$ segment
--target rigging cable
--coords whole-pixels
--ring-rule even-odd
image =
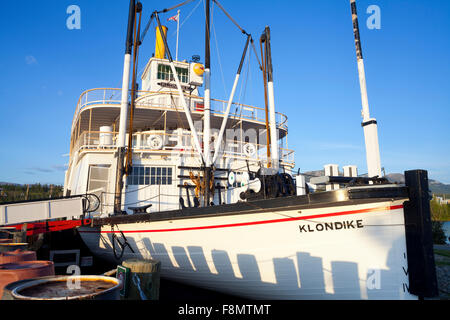
[[[224,13],[232,22],[232,23],[236,25],[239,30],[244,34],[248,36],[249,34],[241,27],[239,25],[224,8],[217,0],[213,0],[213,2],[217,4],[219,7]],[[262,70],[262,65],[259,59],[256,48],[255,47],[253,39],[251,37],[251,41],[252,47],[256,56],[261,70]]]
[[[263,67],[261,62],[260,62],[258,54],[254,43],[253,38],[251,38],[251,44],[254,52],[257,59],[257,61],[259,65],[261,72],[263,69]]]
[[[246,32],[231,16],[217,0],[213,0],[214,4],[215,2],[224,13],[232,22],[232,23],[236,25],[239,30],[244,34],[248,36],[248,35],[252,36]],[[251,38],[251,41],[252,47],[256,57],[261,70],[262,70],[262,65],[259,59],[256,48],[254,44],[253,38]]]
[[[182,27],[192,15],[198,7],[203,1],[204,0],[199,0],[197,4],[195,6],[183,21],[180,25],[179,29],[180,28],[181,29]],[[171,34],[175,36],[176,30]]]
[[[143,32],[140,37],[141,41],[141,43],[144,39],[152,23],[154,18],[154,14],[152,13],[148,22]]]
[[[233,119],[237,121],[230,127],[235,128],[238,124],[241,120],[242,122],[242,113],[244,106],[241,102],[241,97],[244,101],[245,99],[245,94],[247,89],[247,85],[250,72],[250,54],[248,50],[247,55],[248,55],[247,64],[247,72],[246,76],[245,81],[242,81],[241,84],[238,102],[237,101],[235,112]],[[238,115],[237,114],[238,105],[240,105],[240,110],[239,117],[235,117]],[[243,88],[244,86],[244,90],[242,90]],[[245,87],[244,85],[245,82]]]
[[[213,0],[225,14],[238,28],[242,33],[248,36],[249,34],[242,28],[237,23],[228,13],[223,7],[217,0]]]
[[[181,3],[170,8],[167,8],[160,11],[156,11],[156,13],[165,13],[182,6],[191,2],[195,0],[188,0]],[[141,36],[141,42],[144,39],[155,16],[154,11],[151,15],[149,20]],[[185,21],[188,19],[187,17]]]
[[[179,4],[169,8],[161,10],[162,11],[157,11],[158,15],[160,13],[165,13],[182,6],[191,2],[195,0],[188,0],[186,1],[185,1]]]
[[[224,89],[225,95],[227,94],[228,90],[227,90],[225,81],[223,69],[221,61],[220,53],[215,28],[213,21],[214,6],[212,6],[211,21],[212,28],[216,46],[216,48],[218,59],[221,75]]]

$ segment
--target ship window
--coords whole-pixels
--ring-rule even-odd
[[[131,173],[127,178],[127,184],[130,185],[171,185],[173,180],[172,175],[173,171],[171,167],[160,167],[138,166],[134,166]]]
[[[169,65],[159,64],[158,66],[157,79],[164,80],[173,81],[174,79],[172,71],[170,66]],[[177,73],[181,82],[186,83],[188,82],[188,69],[186,68],[175,67]]]

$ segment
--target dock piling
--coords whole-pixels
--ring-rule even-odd
[[[122,266],[130,269],[129,278],[129,287],[127,291],[128,294],[123,297],[126,300],[159,300],[160,276],[161,264],[159,260],[145,259],[130,259],[123,262]]]

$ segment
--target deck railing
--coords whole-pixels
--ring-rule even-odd
[[[147,132],[142,132],[133,134],[132,141],[133,152],[162,153],[182,153],[187,156],[196,156],[190,131],[179,129],[176,133],[167,133],[162,130],[154,130]],[[267,162],[267,146],[264,144],[259,144],[242,141],[224,139],[218,156],[223,157],[232,158],[255,161]],[[79,137],[74,145],[73,152],[82,151],[91,151],[115,149],[118,135],[118,132],[84,131]],[[283,164],[294,165],[294,151],[286,148],[280,148],[280,158]],[[202,140],[202,133],[199,133],[199,139]],[[211,147],[212,151],[214,151],[214,146]]]
[[[82,110],[90,106],[99,105],[111,105],[120,106],[121,102],[121,89],[113,88],[98,88],[88,90],[82,93],[78,100],[72,124],[72,133],[74,130],[76,122]],[[138,91],[137,95],[136,104],[136,108],[149,108],[165,110],[176,110],[182,112],[183,110],[178,94],[173,92],[164,92]],[[230,111],[229,118],[233,119],[253,121],[261,123],[265,123],[265,109],[249,105],[233,102]],[[211,99],[211,106],[212,114],[220,116],[224,115],[228,101],[217,99]],[[185,94],[188,106],[191,112],[203,112],[198,102],[203,102],[203,97]],[[287,130],[287,118],[283,113],[276,112],[276,117],[277,127],[283,130]]]

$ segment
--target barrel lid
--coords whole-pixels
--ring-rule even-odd
[[[30,281],[17,286],[12,290],[12,294],[16,299],[33,300],[69,300],[90,299],[102,294],[116,290],[120,287],[121,281],[113,277],[99,276],[90,276],[82,275],[80,276],[56,276],[52,278],[47,277]],[[77,288],[72,288],[68,287],[68,282],[72,283],[72,281],[79,281],[81,287]],[[90,283],[91,285],[86,287],[85,283]]]

